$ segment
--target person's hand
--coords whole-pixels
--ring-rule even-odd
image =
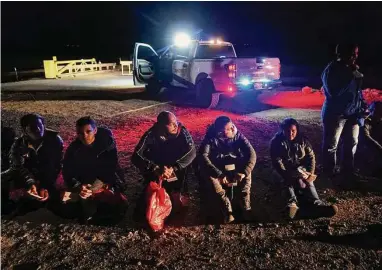
[[[315,181],[317,177],[318,176],[312,174],[306,179],[305,180],[310,183]]]
[[[41,199],[40,200],[40,201],[44,201],[48,200],[49,196],[48,190],[44,189],[42,189],[39,191],[39,195],[43,198]]]
[[[82,185],[82,187],[80,193],[80,197],[84,199],[85,199],[89,198],[92,194],[92,191],[90,189],[91,185],[89,184],[87,185]]]
[[[171,167],[164,166],[164,169],[162,177],[165,179],[169,179],[173,174],[174,173],[174,169]]]
[[[38,196],[37,189],[36,185],[32,185],[28,191],[27,189],[27,192],[28,194],[33,196],[34,195]]]
[[[234,177],[234,182],[237,182],[238,183],[242,181],[245,177],[245,175],[241,173],[237,173]]]
[[[218,178],[221,185],[227,185],[229,183],[226,177],[224,176],[222,177],[220,177]]]

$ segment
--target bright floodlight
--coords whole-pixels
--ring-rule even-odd
[[[187,34],[183,33],[180,33],[176,35],[175,38],[174,42],[176,46],[181,47],[187,47],[189,44],[191,40],[189,36]]]
[[[248,78],[242,78],[241,80],[241,84],[245,86],[247,86],[251,83],[250,82]]]

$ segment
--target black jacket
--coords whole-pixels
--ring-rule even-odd
[[[69,146],[65,153],[63,165],[63,177],[65,182],[69,189],[78,189],[83,184],[93,184],[96,179],[98,179],[112,187],[114,186],[119,179],[118,171],[119,167],[116,144],[111,130],[102,127],[98,127],[95,140],[90,146],[84,145],[79,139],[75,139]]]
[[[195,145],[191,136],[185,127],[180,123],[178,127],[178,134],[175,136],[167,139],[159,134],[157,125],[155,123],[142,137],[135,149],[132,158],[132,163],[140,170],[142,174],[151,173],[157,166],[172,166],[175,171],[185,168],[191,164],[196,155]]]
[[[58,176],[61,170],[63,150],[63,142],[57,131],[46,129],[42,142],[38,148],[36,149],[29,145],[28,138],[25,136],[16,139],[10,150],[10,170],[17,170],[21,172],[21,180],[25,183],[25,187],[29,189],[31,185],[39,183],[42,188],[53,189]]]
[[[299,166],[302,166],[310,173],[314,174],[315,170],[316,161],[314,152],[312,147],[308,140],[303,136],[298,136],[295,140],[291,141],[287,140],[283,134],[279,131],[271,141],[270,150],[271,154],[272,164],[274,168],[284,179],[289,180],[290,176],[294,174]]]
[[[250,142],[243,134],[236,130],[236,134],[233,139],[227,140],[222,140],[217,137],[214,126],[213,125],[208,128],[208,130],[199,150],[200,159],[199,160],[202,170],[207,170],[208,175],[215,177],[220,177],[224,175],[225,156],[235,156],[239,164],[234,164],[239,166],[236,170],[241,173],[245,174],[247,176],[251,173],[256,163],[256,153]]]

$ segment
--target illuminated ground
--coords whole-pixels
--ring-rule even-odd
[[[376,269],[381,265],[382,251],[380,228],[382,217],[382,180],[366,177],[360,189],[352,191],[336,191],[326,179],[316,180],[319,193],[324,200],[336,200],[340,210],[339,214],[330,220],[325,219],[284,222],[279,211],[283,205],[266,184],[271,174],[271,167],[268,149],[269,141],[277,130],[279,122],[286,117],[295,117],[302,125],[302,129],[311,141],[320,161],[320,145],[322,133],[320,122],[320,107],[323,97],[318,93],[303,95],[299,92],[270,92],[255,97],[233,100],[223,100],[216,110],[199,109],[181,102],[167,103],[147,100],[140,96],[117,100],[59,100],[45,96],[41,101],[33,95],[13,101],[7,95],[1,105],[2,120],[4,124],[18,129],[18,118],[28,112],[37,112],[45,116],[48,126],[59,131],[67,146],[74,135],[74,121],[82,115],[93,115],[99,123],[109,126],[113,131],[117,141],[121,164],[125,170],[129,189],[128,194],[131,205],[125,219],[117,227],[83,226],[55,217],[44,209],[10,221],[2,220],[1,257],[2,266],[7,269],[17,265],[33,269],[121,269],[282,269]],[[198,146],[208,125],[220,114],[229,115],[253,144],[258,156],[252,191],[252,206],[257,221],[249,224],[235,224],[220,226],[205,225],[200,213],[198,185],[193,174],[188,177],[191,205],[183,221],[174,221],[168,225],[165,233],[154,239],[130,219],[135,200],[142,188],[137,171],[130,164],[130,156],[141,135],[154,123],[156,115],[164,109],[173,111],[190,131]]]

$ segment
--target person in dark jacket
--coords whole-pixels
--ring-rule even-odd
[[[337,212],[337,206],[327,206],[320,200],[315,187],[314,182],[317,176],[315,174],[316,161],[313,149],[307,138],[301,134],[298,122],[292,118],[287,118],[281,123],[279,132],[271,139],[270,149],[272,164],[276,172],[276,184],[280,185],[283,191],[286,191],[288,203],[289,217],[293,219],[297,213],[298,207],[314,206],[327,211],[326,215],[331,216]]]
[[[123,175],[120,171],[116,145],[112,132],[108,129],[103,127],[97,127],[96,122],[90,117],[83,117],[76,121],[77,138],[70,144],[65,154],[63,164],[63,176],[67,189],[62,199],[66,203],[77,203],[77,207],[80,208],[79,213],[80,220],[85,223],[101,217],[108,217],[120,213],[120,210],[124,209],[126,198],[118,188],[120,183],[124,183]]]
[[[23,202],[21,208],[25,210],[31,208],[31,210],[42,206],[44,202],[50,199],[58,198],[58,192],[55,185],[59,174],[61,170],[63,150],[63,141],[56,131],[45,128],[45,121],[43,117],[37,114],[27,114],[22,117],[20,122],[23,133],[21,137],[17,138],[14,142],[9,153],[9,162],[10,168],[2,173],[2,190],[6,190],[10,197],[11,201],[18,201]]]
[[[192,138],[186,127],[179,122],[174,114],[168,111],[163,111],[157,117],[157,121],[148,131],[144,133],[136,147],[132,156],[132,162],[139,170],[144,180],[144,184],[145,188],[152,181],[157,181],[161,178],[163,181],[163,186],[169,194],[172,201],[176,211],[183,206],[184,201],[182,195],[185,190],[186,184],[185,182],[186,170],[195,158],[196,154],[195,146]],[[145,213],[146,207],[145,192],[143,192],[137,204],[135,215],[135,220],[141,220]]]
[[[336,49],[337,59],[328,64],[322,74],[322,79],[325,98],[321,115],[324,128],[323,137],[323,148],[324,172],[330,177],[336,173],[337,159],[337,149],[340,138],[342,134],[344,143],[343,150],[342,171],[353,179],[354,173],[354,157],[357,148],[359,131],[358,119],[365,109],[366,103],[363,98],[361,88],[361,84],[363,76],[359,71],[356,62],[358,55],[358,47],[355,45],[338,45]]]
[[[368,156],[372,157],[373,161],[371,166],[375,165],[376,169],[372,168],[370,169],[377,175],[382,175],[382,102],[380,101],[378,102],[374,102],[370,105],[369,109],[370,115],[361,120],[360,127],[360,134],[361,139],[365,144],[365,145],[369,151]]]
[[[250,220],[251,216],[251,202],[250,198],[251,182],[251,174],[256,162],[256,153],[248,139],[239,131],[229,117],[225,116],[220,116],[215,121],[208,129],[204,139],[200,148],[198,162],[199,163],[200,175],[203,181],[207,183],[207,191],[209,186],[218,197],[220,201],[222,210],[225,218],[224,222],[229,223],[235,220],[231,201],[233,193],[233,186],[237,185],[240,191],[240,200],[244,219]]]

